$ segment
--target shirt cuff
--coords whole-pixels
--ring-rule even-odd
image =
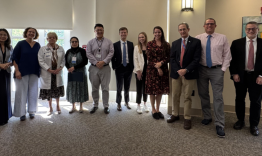
[[[260,75],[258,76],[262,78],[262,75]]]

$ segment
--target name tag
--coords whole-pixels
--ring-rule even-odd
[[[76,57],[72,57],[72,64],[76,64]]]
[[[96,56],[97,58],[101,58],[101,54],[98,54],[97,52]]]
[[[50,57],[52,55],[46,55],[46,57]]]

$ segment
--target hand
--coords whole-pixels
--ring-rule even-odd
[[[137,74],[137,78],[138,80],[142,80],[142,75],[141,71],[137,71],[136,74]]]
[[[52,70],[48,69],[47,71],[52,74],[55,74],[55,70]]]
[[[75,67],[72,67],[68,69],[68,72],[72,73],[75,69],[73,68]]]
[[[257,77],[256,82],[258,85],[262,85],[262,77]]]
[[[185,69],[181,69],[177,71],[180,76],[184,76],[187,72],[187,70]]]
[[[4,70],[8,69],[10,67],[10,63],[5,63],[4,66]]]
[[[0,64],[0,69],[4,69],[4,64]]]
[[[98,61],[96,65],[99,69],[102,69],[105,63],[104,61]]]
[[[22,77],[20,71],[16,70],[15,73],[15,77],[18,79],[22,79]]]
[[[57,69],[54,71],[54,74],[59,74],[59,72],[63,69],[61,67]]]
[[[159,68],[158,70],[159,76],[163,76],[163,72],[162,69]]]
[[[154,63],[155,66],[154,67],[158,69],[162,66],[162,63],[160,62],[156,63]]]
[[[233,77],[234,82],[240,82],[240,78],[238,74],[234,74]]]

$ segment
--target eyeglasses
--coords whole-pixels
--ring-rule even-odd
[[[255,30],[259,28],[246,28],[246,31],[252,31],[250,30],[255,31],[257,31]]]
[[[78,41],[71,41],[71,43],[78,43]]]
[[[216,24],[214,23],[207,23],[204,25],[211,25],[212,26]]]

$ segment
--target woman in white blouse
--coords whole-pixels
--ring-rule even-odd
[[[39,82],[40,94],[39,96],[42,100],[47,99],[49,102],[50,112],[49,110],[48,115],[50,115],[53,113],[52,104],[52,98],[56,99],[57,106],[57,110],[58,114],[61,114],[61,110],[59,106],[59,98],[64,96],[64,89],[62,76],[63,74],[62,70],[65,64],[65,53],[64,48],[56,44],[56,42],[58,38],[56,33],[54,32],[49,32],[47,35],[47,40],[49,43],[45,46],[41,47],[39,51],[38,56],[39,63],[41,67],[41,72]]]
[[[145,32],[141,32],[138,36],[138,45],[135,46],[134,51],[134,71],[136,78],[136,84],[137,94],[136,103],[138,104],[137,107],[137,113],[141,114],[142,112],[141,106],[140,106],[142,98],[142,94],[143,95],[144,107],[143,107],[145,112],[149,112],[148,108],[146,105],[147,98],[147,94],[145,94],[145,83],[146,75],[147,61],[146,50],[147,40],[147,36]]]

